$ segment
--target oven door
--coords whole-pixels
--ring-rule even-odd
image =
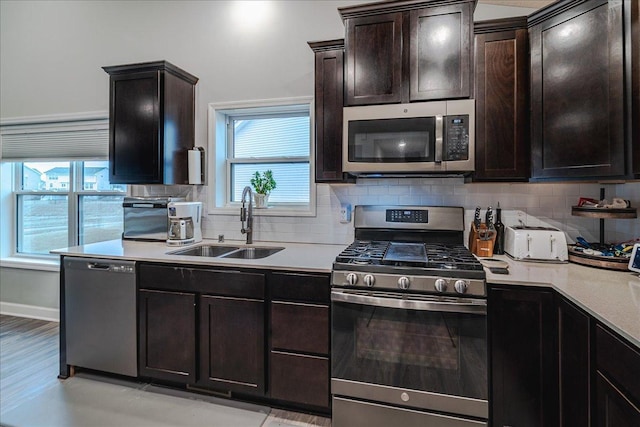
[[[334,289],[331,294],[332,306],[332,394],[336,397],[348,397],[408,408],[416,408],[484,419],[488,419],[487,343],[486,300],[413,295]]]

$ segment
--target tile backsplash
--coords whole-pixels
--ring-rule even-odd
[[[577,204],[579,197],[599,198],[600,188],[605,188],[605,196],[610,202],[613,197],[628,199],[634,207],[640,206],[640,181],[620,184],[578,183],[464,183],[463,178],[441,178],[401,178],[359,179],[356,184],[318,184],[316,213],[315,217],[288,217],[254,216],[254,241],[274,241],[349,244],[353,239],[353,222],[346,224],[340,223],[339,212],[342,204],[361,205],[372,204],[434,206],[463,206],[465,210],[465,224],[467,229],[472,218],[475,206],[481,206],[484,212],[487,206],[496,207],[499,202],[503,210],[503,224],[516,225],[520,220],[529,225],[548,225],[556,227],[565,232],[570,243],[579,235],[590,241],[599,241],[599,220],[572,216],[570,207]],[[239,215],[214,214],[205,216],[203,220],[203,234],[205,238],[216,239],[222,233],[226,239],[245,239],[240,232]],[[207,212],[207,186],[133,186],[131,195],[181,195],[190,200],[202,201]],[[640,219],[605,220],[605,241],[610,242],[640,240]]]

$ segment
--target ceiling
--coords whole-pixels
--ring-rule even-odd
[[[506,6],[522,7],[538,9],[548,5],[554,2],[556,0],[478,0],[478,4],[488,4]]]

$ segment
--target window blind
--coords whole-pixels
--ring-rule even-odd
[[[69,160],[107,159],[109,146],[109,122],[107,117],[100,117],[76,119],[70,118],[42,121],[32,121],[24,120],[12,123],[4,123],[0,125],[0,160],[5,161],[29,161],[62,159]]]

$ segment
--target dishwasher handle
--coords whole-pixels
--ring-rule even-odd
[[[115,259],[103,259],[82,257],[64,256],[64,268],[67,270],[79,270],[99,272],[134,274],[136,262],[134,261]]]
[[[90,269],[99,270],[103,270],[107,271],[109,270],[111,266],[109,264],[105,264],[92,262],[90,263],[88,263],[87,266]]]

